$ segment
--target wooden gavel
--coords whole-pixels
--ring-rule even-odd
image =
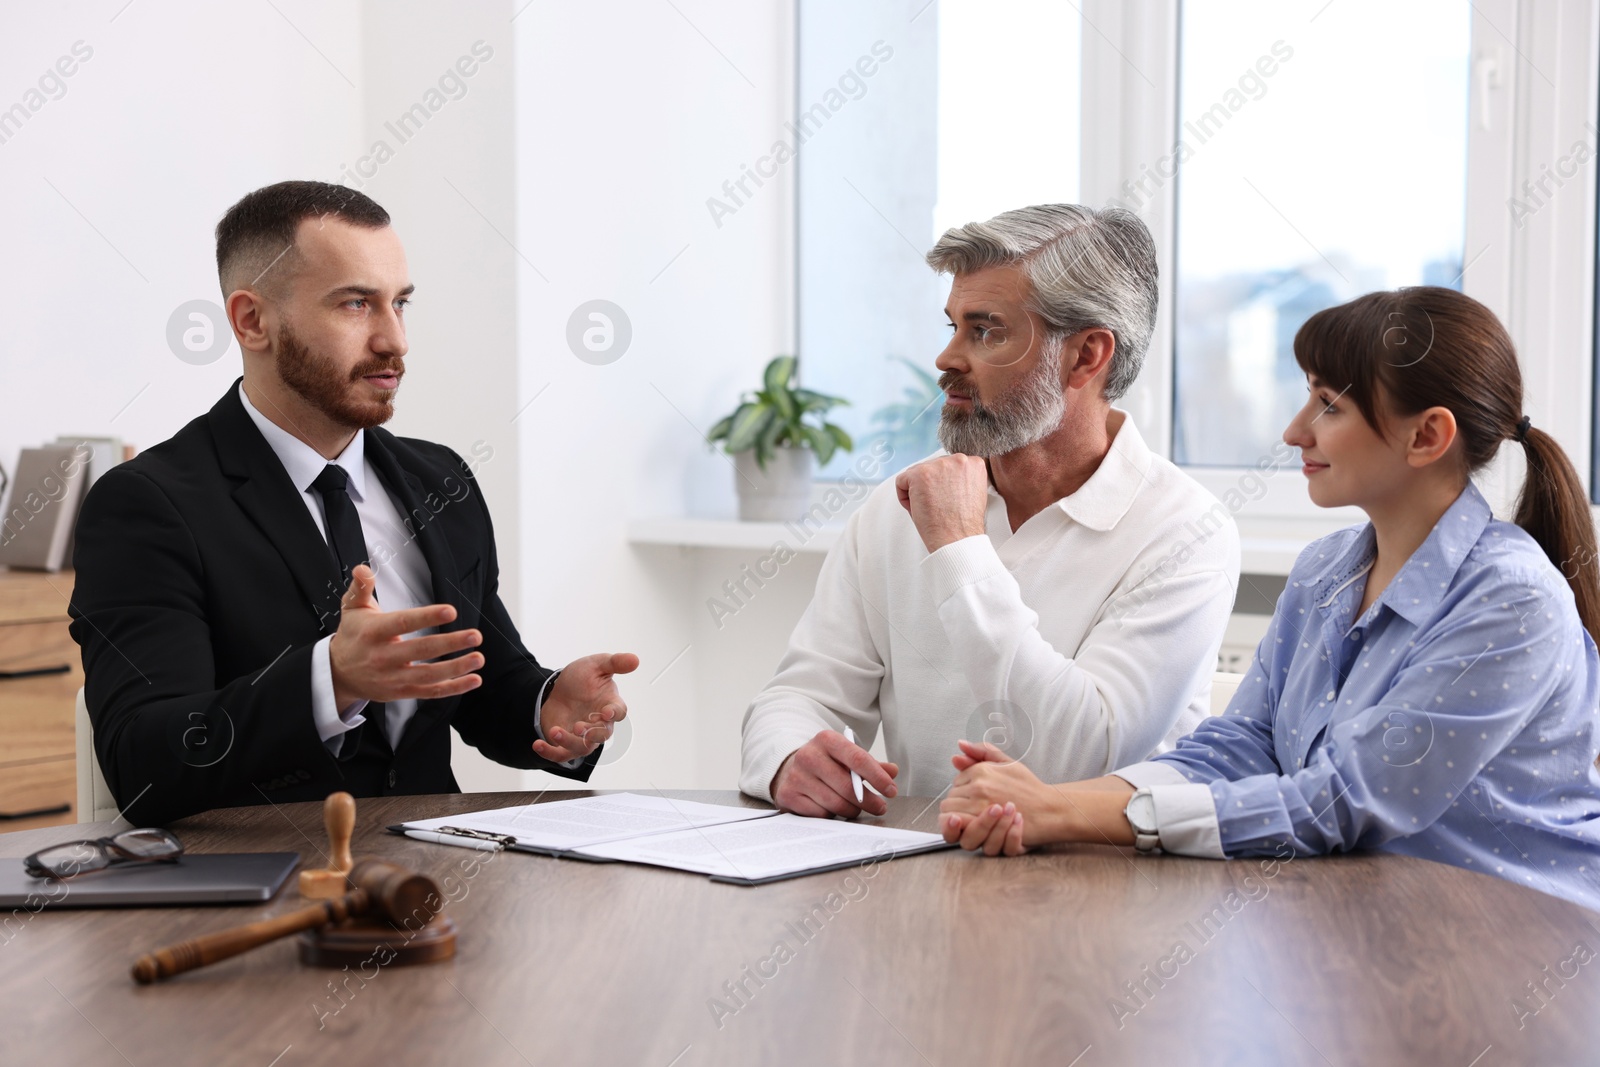
[[[397,923],[416,918],[429,922],[443,902],[432,879],[383,860],[367,858],[355,862],[348,877],[355,889],[339,897],[322,901],[272,919],[263,920],[175,944],[144,955],[133,964],[132,975],[139,983],[146,984],[225,959],[286,936],[354,917],[372,915]]]

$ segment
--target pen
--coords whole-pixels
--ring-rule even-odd
[[[448,835],[424,830],[406,829],[404,835],[411,838],[428,842],[469,848],[486,851],[499,851],[501,846],[496,842],[455,835]]]
[[[850,776],[855,801],[859,804],[864,800],[862,777],[853,769]],[[845,739],[853,745],[857,742],[851,726],[846,725],[843,732]]]

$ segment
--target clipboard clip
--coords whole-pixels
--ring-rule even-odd
[[[470,838],[475,840],[491,842],[497,845],[499,850],[503,850],[517,844],[517,839],[513,836],[493,833],[474,829],[451,826],[440,826],[434,832],[444,835]]]

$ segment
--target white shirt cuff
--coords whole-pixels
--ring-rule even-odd
[[[1133,785],[1135,789],[1159,785],[1174,785],[1191,784],[1181,771],[1170,763],[1154,761],[1145,761],[1111,772],[1116,776]]]
[[[369,702],[363,699],[354,701],[345,709],[336,709],[331,669],[330,646],[333,634],[318,641],[313,649],[311,661],[311,699],[312,715],[319,737],[336,757],[342,747],[343,734],[365,722],[362,712]]]
[[[536,700],[534,715],[534,727],[536,738],[542,741],[547,741],[543,733],[541,721],[542,715],[542,709],[548,690],[561,672],[558,670],[550,675],[543,684]],[[565,769],[576,769],[582,765],[584,757],[578,757],[565,761],[550,761]]]
[[[1178,769],[1169,763],[1149,761],[1112,772],[1136,788],[1148,788],[1154,805],[1157,834],[1163,851],[1187,856],[1221,859],[1226,858],[1220,842],[1220,828],[1213,797],[1208,784],[1187,781]]]

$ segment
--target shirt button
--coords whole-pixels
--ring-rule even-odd
[[[1336,692],[1332,691],[1328,691],[1326,699],[1330,701],[1336,699]],[[391,785],[393,784],[391,781]]]
[[[388,773],[387,780],[388,787],[392,788],[396,786],[397,780],[397,772],[395,769],[391,768]]]

